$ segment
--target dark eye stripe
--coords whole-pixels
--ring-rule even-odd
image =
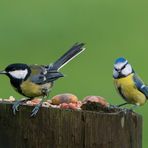
[[[126,63],[122,68],[121,66],[121,70],[122,70],[126,67],[128,63]]]
[[[122,70],[127,66],[125,65],[120,69]]]

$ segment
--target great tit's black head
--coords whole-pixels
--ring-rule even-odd
[[[6,70],[0,71],[0,74],[6,74],[9,78],[18,79],[26,79],[29,73],[30,73],[30,69],[28,65],[27,64],[17,63],[16,64],[12,64],[7,66],[5,69]]]
[[[125,77],[134,72],[131,66],[125,58],[121,57],[117,59],[116,60],[114,64],[113,75],[114,78],[120,78]]]

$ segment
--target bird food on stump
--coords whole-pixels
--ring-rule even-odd
[[[41,108],[36,117],[32,118],[30,117],[30,113],[33,108],[32,106],[24,105],[19,107],[19,112],[14,116],[12,112],[12,103],[2,102],[0,104],[0,148],[49,148],[142,148],[142,117],[136,113],[128,110],[115,109],[100,105],[94,102],[89,102],[89,101],[81,106],[82,110],[77,110],[65,109],[48,107],[41,107]]]

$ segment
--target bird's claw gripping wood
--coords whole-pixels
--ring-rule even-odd
[[[114,109],[119,109],[118,105],[111,105],[107,108]]]
[[[121,108],[121,111],[125,113],[126,115],[128,112],[132,112],[133,111],[127,108]]]
[[[37,116],[35,115],[37,114],[39,110],[42,105],[42,100],[41,103],[40,103],[34,107],[34,108],[31,113],[31,117]]]
[[[134,110],[138,108],[139,106],[139,104],[136,104],[134,105],[129,109],[133,111]]]
[[[16,111],[19,111],[18,107],[20,106],[21,102],[22,101],[16,101],[13,105],[12,107],[14,116],[16,113]]]

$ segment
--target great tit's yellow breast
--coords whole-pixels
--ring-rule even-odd
[[[120,90],[126,101],[133,104],[142,105],[146,102],[146,98],[144,94],[138,90],[134,82],[133,77],[134,74],[131,74],[126,77],[113,80],[115,81],[115,85],[117,88],[118,90],[120,87]]]
[[[44,92],[45,89],[49,91],[52,86],[52,83],[48,83],[40,85],[38,84],[36,84],[27,80],[28,81],[24,81],[21,85],[20,88],[21,86],[21,90],[24,95],[28,97],[35,97],[44,96],[45,95]]]

